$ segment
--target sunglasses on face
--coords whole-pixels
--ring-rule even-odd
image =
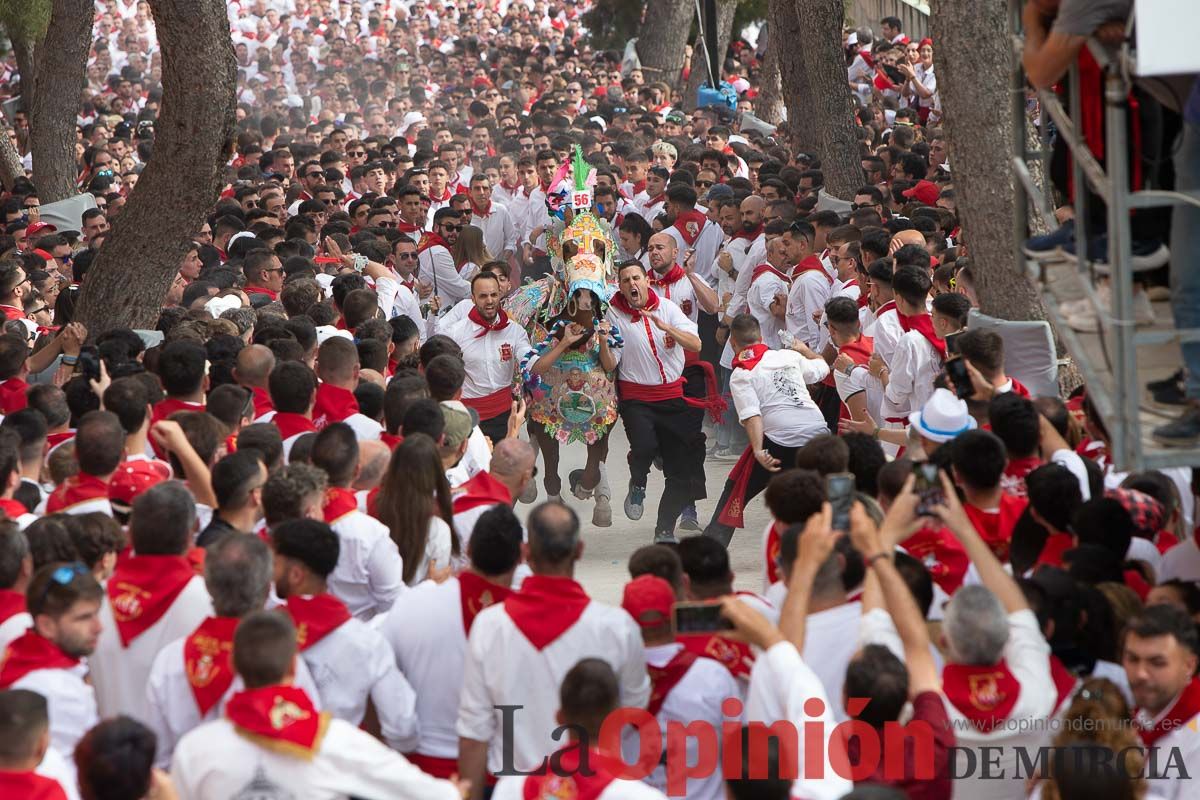
[[[348,151],[346,156],[353,157],[365,157],[366,154],[365,151]]]
[[[696,188],[711,188],[715,183],[711,181],[696,181]]]
[[[404,252],[406,253],[401,253],[396,256],[397,259],[406,260],[417,260],[418,254],[414,252]]]
[[[453,232],[460,232],[463,227],[462,225],[448,224],[444,224],[440,226],[446,233]]]

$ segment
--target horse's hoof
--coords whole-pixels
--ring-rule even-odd
[[[538,488],[535,480],[530,480],[523,491],[519,498],[519,502],[527,504],[531,504],[535,502],[538,496]]]
[[[592,524],[597,527],[611,527],[612,523],[612,512],[611,505],[606,497],[598,497],[593,511]]]
[[[587,500],[592,497],[594,489],[584,489],[581,485],[582,477],[584,469],[574,469],[569,474],[569,482],[571,493],[578,499],[583,500]]]

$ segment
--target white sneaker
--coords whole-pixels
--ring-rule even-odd
[[[1097,333],[1101,331],[1099,317],[1095,309],[1089,306],[1079,313],[1068,315],[1066,319],[1067,325],[1073,329],[1080,332]],[[1133,297],[1133,313],[1135,325],[1139,327],[1151,325],[1155,322],[1155,314],[1150,301],[1145,292],[1141,290],[1135,290]],[[1110,312],[1110,303],[1104,301],[1103,306],[1106,313]],[[1101,300],[1109,300],[1107,291]]]

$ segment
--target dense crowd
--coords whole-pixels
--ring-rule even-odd
[[[863,182],[850,198],[827,194],[820,160],[761,104],[769,34],[734,40],[716,68],[726,90],[699,107],[677,87],[704,57],[689,51],[682,76],[658,76],[633,54],[589,47],[583,1],[251,0],[227,4],[238,71],[237,137],[220,196],[188,247],[154,329],[89,331],[74,316],[79,289],[154,148],[162,63],[147,2],[99,2],[78,128],[79,225],[43,221],[36,184],[21,176],[0,198],[0,723],[0,796],[46,800],[365,798],[984,798],[1189,798],[1200,761],[1200,557],[1192,470],[1121,472],[1108,456],[1109,432],[1086,391],[1022,385],[999,326],[977,325],[976,265],[960,231],[931,40],[907,36],[894,16],[844,32],[847,99],[854,98]],[[653,541],[629,540],[621,608],[594,601],[575,576],[585,524],[563,494],[592,503],[591,525],[619,531],[654,505]],[[1056,83],[1088,34],[1121,14],[1070,1],[1027,9],[1027,70]],[[762,574],[735,582],[728,547],[751,536]],[[16,105],[11,140],[30,171],[28,116]],[[1068,226],[1026,246],[1041,259],[1071,243]],[[1154,388],[1161,395],[1200,396],[1191,370]],[[560,477],[560,448],[583,445],[587,466]],[[1163,436],[1187,444],[1200,417],[1192,408]],[[629,461],[615,514],[608,457]],[[746,531],[746,507],[761,493],[771,521]],[[0,87],[19,96],[21,77],[10,57]],[[1181,119],[1195,144],[1200,89]],[[729,468],[720,492],[705,484],[714,462]]]

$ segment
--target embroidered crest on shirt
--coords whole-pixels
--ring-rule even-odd
[[[691,315],[693,307],[692,301],[688,299],[683,301],[679,304],[681,309],[685,315]]]
[[[499,352],[501,361],[511,361],[513,357],[513,349],[511,343],[505,343],[500,345]]]
[[[676,346],[676,341],[673,336],[667,334],[664,338],[664,343],[666,348],[671,349]]]
[[[113,606],[116,617],[121,620],[128,621],[134,620],[141,616],[144,610],[141,599],[150,597],[150,593],[133,584],[123,582],[118,584],[119,594],[113,599]]]

